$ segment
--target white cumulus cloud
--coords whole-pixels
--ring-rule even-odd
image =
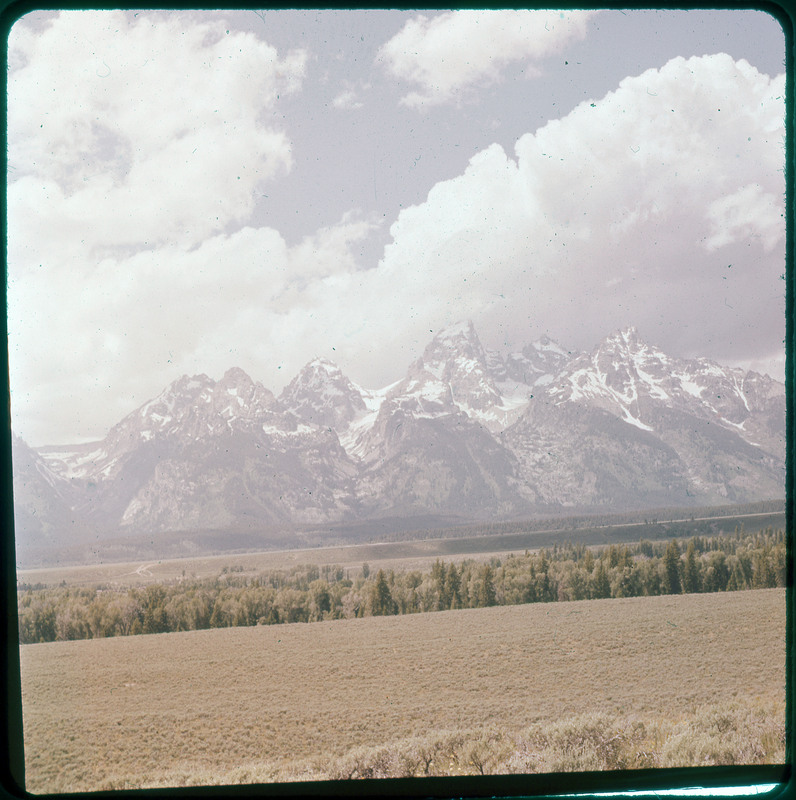
[[[519,138],[512,152],[495,143],[476,153],[459,176],[434,184],[424,202],[405,208],[392,220],[390,241],[377,265],[366,269],[357,251],[375,229],[374,216],[351,214],[294,242],[251,213],[258,186],[290,168],[289,119],[274,122],[280,95],[300,87],[305,55],[281,54],[249,34],[157,15],[104,12],[78,26],[69,12],[58,15],[41,31],[21,23],[12,32],[10,81],[9,342],[14,430],[35,444],[102,436],[112,424],[182,373],[206,372],[216,378],[236,364],[277,392],[314,355],[330,356],[359,383],[372,388],[397,380],[440,326],[471,317],[488,347],[518,347],[545,332],[574,348],[589,348],[615,327],[635,323],[642,335],[676,355],[708,355],[725,363],[780,364],[784,324],[784,76],[771,77],[724,54],[677,59],[624,81],[614,90]],[[482,65],[475,72],[462,68],[445,86],[446,97],[495,75]],[[47,48],[75,64],[75,75],[60,75]],[[145,63],[153,58],[160,66],[150,75]],[[415,20],[415,31],[433,27]]]
[[[344,90],[334,97],[331,104],[336,108],[343,110],[355,110],[363,107],[363,102],[358,97],[357,93],[353,90]]]
[[[771,78],[722,54],[686,60],[678,57],[661,68],[624,80],[615,92],[576,107],[570,114],[520,138],[512,157],[495,144],[473,157],[463,175],[435,185],[423,204],[404,210],[390,229],[393,237],[377,270],[370,271],[361,315],[370,339],[393,343],[423,338],[429,328],[470,315],[493,345],[521,344],[544,330],[576,348],[589,348],[613,328],[634,323],[650,340],[680,355],[707,355],[727,363],[768,353],[773,363],[781,352],[784,329],[784,251],[783,192],[784,76]]]
[[[43,31],[19,22],[13,27],[9,41],[11,70],[8,89],[12,232],[24,232],[26,241],[53,237],[51,228],[95,245],[150,245],[164,240],[198,241],[250,216],[256,187],[291,167],[291,151],[288,133],[270,119],[279,97],[300,88],[306,57],[300,50],[283,55],[250,33],[225,31],[222,23],[188,23],[182,15],[138,14],[135,18],[118,11],[67,11],[50,20]]]
[[[408,21],[401,30],[380,49],[378,58],[392,75],[404,81],[418,85],[418,90],[405,95],[402,102],[410,106],[434,105],[462,99],[463,95],[473,87],[489,85],[498,79],[503,68],[511,62],[523,61],[529,64],[560,51],[571,41],[584,38],[588,20],[595,12],[585,11],[493,10],[460,10],[448,12],[432,18],[420,15]]]
[[[307,337],[326,353],[332,329],[328,327],[330,299],[339,302],[339,275],[353,275],[360,268],[352,251],[374,224],[347,216],[337,225],[326,228],[290,247],[275,229],[244,227],[234,233],[214,235],[195,248],[171,243],[129,255],[110,256],[94,262],[77,257],[66,259],[58,270],[33,269],[9,282],[9,341],[13,413],[19,434],[39,444],[100,435],[132,408],[150,398],[181,373],[209,372],[217,378],[232,365],[240,366],[276,389],[306,362]],[[53,397],[92,397],[111,389],[118,405],[92,406],[78,430],[58,428],[58,409],[44,416],[36,413]],[[343,320],[350,306],[345,301],[333,314],[338,323]]]

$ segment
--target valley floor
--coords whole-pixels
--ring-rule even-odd
[[[731,763],[778,763],[784,759],[785,687],[785,594],[783,589],[498,607],[414,615],[22,645],[21,654],[27,789],[33,793],[83,791],[112,788],[413,774],[465,774]]]

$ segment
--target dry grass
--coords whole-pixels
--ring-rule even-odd
[[[70,586],[94,586],[98,585],[135,586],[179,580],[184,577],[211,578],[218,576],[224,567],[232,567],[239,576],[256,576],[264,572],[290,569],[308,564],[341,566],[352,571],[353,577],[366,561],[372,570],[414,570],[427,571],[436,560],[458,563],[465,559],[485,561],[495,557],[502,559],[518,550],[450,553],[450,549],[455,547],[455,540],[430,540],[428,541],[360,545],[196,557],[74,566],[21,569],[17,571],[18,581],[30,584],[60,585],[63,581]],[[488,537],[484,537],[484,549],[490,546]]]
[[[604,768],[623,752],[629,766],[691,764],[732,760],[779,761],[784,727],[785,625],[784,590],[772,590],[489,608],[407,616],[28,645],[21,648],[28,790],[35,792],[90,790],[115,787],[288,780],[339,774],[359,758],[355,776],[386,757],[408,772],[409,754],[441,738],[454,756],[445,770],[534,771]],[[604,743],[621,743],[613,756]]]

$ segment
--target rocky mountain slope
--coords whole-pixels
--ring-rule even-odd
[[[512,518],[564,508],[607,510],[754,501],[784,497],[785,387],[767,376],[720,366],[704,359],[677,360],[644,341],[633,327],[611,334],[590,353],[571,353],[547,337],[508,355],[484,349],[472,324],[463,322],[437,334],[399,382],[379,390],[366,390],[350,380],[330,361],[315,358],[277,396],[236,367],[216,382],[205,375],[184,376],[114,426],[101,442],[71,447],[32,448],[14,438],[15,502],[18,537],[42,542],[80,529],[97,535],[201,529],[236,530],[274,524],[303,525],[434,514],[476,519]]]

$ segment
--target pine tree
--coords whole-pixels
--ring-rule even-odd
[[[439,596],[439,601],[440,609],[444,609],[449,608],[451,601],[446,589],[446,569],[444,563],[438,558],[432,566],[431,575],[436,587],[437,592]]]
[[[375,615],[390,615],[395,612],[395,608],[390,589],[383,571],[380,569],[377,574],[372,597],[372,613]]]
[[[549,573],[550,563],[547,558],[545,550],[542,550],[535,570],[536,574],[536,593],[540,602],[550,602],[554,600]]]
[[[734,562],[726,588],[727,591],[735,591],[747,589],[748,585],[742,568],[737,558]]]
[[[676,540],[672,539],[667,547],[664,559],[665,584],[664,589],[664,594],[679,594],[681,591],[680,568],[680,550]]]
[[[711,555],[709,571],[710,571],[710,581],[705,581],[705,591],[726,591],[728,587],[728,583],[730,576],[730,571],[727,562],[725,553],[719,549]]]
[[[385,616],[393,613],[393,605],[392,596],[390,593],[390,587],[384,574],[384,570],[380,569],[376,575],[376,581],[373,585],[371,605],[373,616]]]
[[[601,558],[597,563],[597,566],[592,577],[592,597],[596,599],[602,599],[611,597],[611,591],[610,580],[604,562]]]
[[[490,564],[485,564],[481,571],[481,579],[478,584],[477,595],[477,607],[486,607],[495,605],[496,597],[496,592],[494,584],[493,570]]]
[[[586,576],[584,572],[581,568],[575,567],[571,572],[569,578],[569,592],[571,600],[581,600],[588,598],[588,584]]]
[[[753,570],[753,575],[752,588],[768,588],[776,586],[776,579],[769,555],[769,549],[765,548],[755,552]]]
[[[684,593],[695,593],[702,591],[702,581],[700,565],[696,557],[696,553],[694,541],[692,539],[688,544],[683,574],[683,589]]]
[[[460,604],[460,598],[459,593],[461,581],[460,576],[455,564],[451,563],[448,568],[445,578],[444,587],[444,591],[448,604],[451,609],[458,608]]]

